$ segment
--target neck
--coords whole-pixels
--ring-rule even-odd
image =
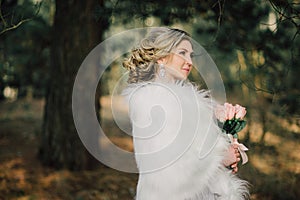
[[[157,73],[154,80],[155,82],[164,83],[173,83],[180,84],[180,85],[184,83],[187,80],[176,79],[175,77],[168,74],[167,73],[164,77],[160,77]]]
[[[172,76],[167,73],[166,73],[164,77],[162,77],[157,74],[156,75],[154,81],[155,79],[155,82],[170,83],[175,83],[176,81],[176,79]]]

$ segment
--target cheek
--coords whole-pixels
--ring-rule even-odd
[[[176,59],[176,61],[177,67],[181,67],[180,68],[184,66],[185,62],[185,60],[181,58],[180,58]]]

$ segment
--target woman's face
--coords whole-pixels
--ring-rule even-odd
[[[193,51],[191,43],[187,40],[182,40],[178,45],[171,53],[170,55],[165,58],[166,59],[165,66],[167,74],[171,76],[172,78],[181,80],[185,80],[188,76],[192,69],[192,61]]]

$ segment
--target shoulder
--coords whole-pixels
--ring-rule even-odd
[[[129,85],[125,91],[123,92],[128,102],[129,106],[134,104],[135,106],[139,105],[143,106],[147,106],[155,104],[166,105],[179,105],[177,104],[183,105],[187,104],[190,106],[211,107],[212,103],[212,99],[208,97],[208,92],[203,90],[199,90],[195,85],[191,84],[183,84],[179,83],[173,84],[168,84],[156,82],[146,82],[148,83],[133,84]]]
[[[123,95],[125,95],[127,100],[129,104],[133,102],[137,103],[141,103],[149,101],[155,101],[159,100],[163,101],[164,99],[168,99],[168,97],[172,96],[173,90],[168,86],[167,85],[154,82],[147,82],[149,83],[134,84],[130,85],[124,90]]]

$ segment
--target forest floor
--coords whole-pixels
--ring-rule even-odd
[[[16,102],[4,102],[0,104],[0,196],[0,200],[89,200],[129,200],[133,199],[137,178],[136,174],[123,173],[101,165],[96,170],[84,171],[79,171],[57,170],[43,166],[38,159],[37,155],[39,142],[37,136],[40,131],[42,122],[42,112],[44,104],[44,100],[36,100],[29,102],[25,100],[19,100]]]
[[[132,200],[134,196],[137,179],[137,174],[124,173],[101,165],[95,170],[83,171],[56,170],[42,165],[37,157],[39,143],[38,138],[41,130],[44,101],[35,99],[30,101],[25,99],[12,102],[4,102],[0,103],[0,200],[103,200]],[[300,147],[299,140],[300,130],[298,125],[293,130],[289,130],[287,137],[275,135],[272,135],[272,130],[265,135],[266,144],[260,145],[255,138],[251,139],[249,156],[250,160],[248,164],[241,167],[240,176],[250,181],[252,194],[250,198],[254,200],[259,199],[267,200],[276,199],[297,199],[300,195],[298,188],[300,181]],[[114,130],[114,126],[108,113],[109,100],[103,98],[101,102],[103,107],[102,115],[106,116],[103,120],[105,130],[111,130],[118,133],[118,130]],[[132,152],[132,145],[130,140],[126,137],[121,137],[117,134],[111,134],[111,139],[121,147]],[[258,127],[253,126],[254,129]]]

